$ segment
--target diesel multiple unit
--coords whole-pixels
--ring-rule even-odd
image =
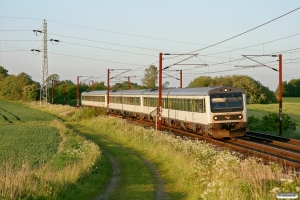
[[[202,135],[218,138],[242,136],[246,132],[247,124],[246,95],[243,89],[226,86],[220,87],[179,88],[162,89],[162,124],[179,129],[189,130]],[[118,91],[110,91],[109,96],[109,103],[107,106],[107,91],[97,91],[83,92],[81,97],[82,105],[87,106],[100,107],[107,108],[110,113],[141,119],[155,121],[156,117],[158,102],[158,90],[120,90]]]

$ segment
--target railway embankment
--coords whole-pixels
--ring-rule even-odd
[[[186,138],[177,137],[166,132],[156,132],[155,130],[131,124],[121,119],[117,119],[105,116],[100,116],[95,118],[81,121],[80,124],[85,129],[92,129],[94,133],[100,133],[111,140],[141,155],[150,162],[157,168],[159,176],[164,180],[164,194],[168,194],[169,198],[174,199],[195,199],[199,198],[210,199],[233,199],[238,196],[242,199],[273,199],[277,191],[287,191],[296,192],[299,188],[299,181],[295,173],[290,172],[286,173],[278,164],[265,165],[262,160],[254,157],[249,157],[245,159],[243,155],[227,150],[216,150],[213,146],[202,141],[196,140],[193,141]],[[83,112],[80,110],[74,110],[75,115],[68,109],[66,116],[70,118],[77,116],[76,112]],[[106,156],[107,165],[113,170],[113,162]],[[130,165],[132,170],[136,169],[134,165]],[[83,179],[84,182],[89,183],[88,179]],[[52,106],[51,110],[52,112],[56,109]],[[60,115],[65,112],[59,110]],[[114,144],[108,147],[115,148]],[[124,167],[119,165],[121,170]],[[105,174],[109,172],[101,171]],[[101,195],[98,191],[97,196]],[[111,181],[111,178],[106,179]],[[146,191],[139,191],[142,193]]]

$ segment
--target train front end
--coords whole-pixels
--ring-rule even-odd
[[[213,89],[209,93],[209,99],[208,99],[210,106],[210,111],[208,112],[209,116],[209,133],[212,137],[216,138],[237,137],[242,136],[245,134],[247,127],[247,120],[246,97],[245,93],[241,88],[227,87],[221,87]]]

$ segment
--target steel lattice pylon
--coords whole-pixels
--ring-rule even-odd
[[[48,65],[47,48],[47,25],[46,20],[44,20],[43,27],[43,32],[42,30],[43,36],[43,51],[42,68],[42,72],[40,93],[40,103],[42,104],[46,104],[47,106],[48,100],[48,86],[47,82],[48,74]]]

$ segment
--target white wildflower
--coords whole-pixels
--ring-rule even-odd
[[[281,189],[278,187],[273,188],[270,192],[275,193],[276,193]]]

